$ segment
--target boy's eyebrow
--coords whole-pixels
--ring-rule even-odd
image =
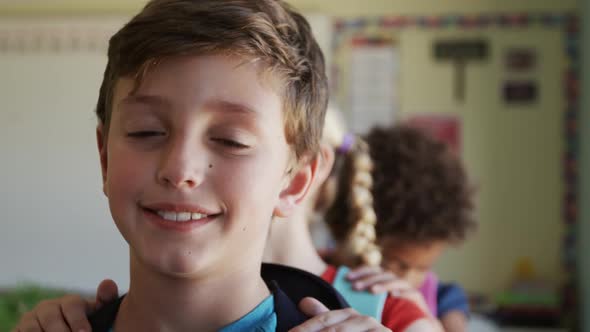
[[[215,110],[213,111],[233,112],[245,114],[250,115],[257,115],[260,113],[253,108],[247,105],[240,103],[222,99],[212,99],[206,103],[206,109]]]
[[[120,104],[143,104],[156,106],[167,107],[171,105],[170,101],[163,97],[155,95],[148,95],[132,94],[127,96],[120,101]]]
[[[213,99],[205,103],[205,108],[213,111],[230,112],[240,113],[250,115],[256,115],[260,114],[254,108],[242,103],[221,99]],[[161,107],[162,108],[171,108],[172,102],[164,97],[156,95],[149,95],[133,94],[123,98],[119,103],[123,105],[136,104],[142,104]]]

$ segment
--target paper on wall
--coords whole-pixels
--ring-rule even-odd
[[[375,125],[392,125],[396,108],[397,92],[397,79],[399,71],[399,54],[397,48],[392,42],[387,43],[368,43],[354,46],[351,52],[350,97],[350,121],[352,132],[365,133]]]

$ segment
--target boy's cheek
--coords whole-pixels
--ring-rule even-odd
[[[262,189],[267,190],[277,186],[276,192],[279,192],[279,188],[281,180],[280,175],[273,166],[276,163],[260,160],[249,160],[251,161],[227,162],[220,161],[212,163],[212,171],[210,174],[218,184],[218,188],[234,188],[234,190],[241,192],[262,193]],[[239,188],[241,190],[235,190]]]
[[[109,155],[109,163],[108,168],[105,172],[105,175],[103,183],[103,191],[107,197],[112,196],[114,189],[118,192],[123,191],[127,191],[145,184],[145,179],[155,179],[155,175],[150,176],[148,173],[152,172],[150,165],[150,161],[143,159],[138,161],[129,154],[117,154],[113,153]]]

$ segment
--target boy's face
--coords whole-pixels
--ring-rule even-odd
[[[449,245],[444,241],[437,241],[422,243],[413,242],[393,237],[388,237],[380,242],[383,253],[383,267],[391,271],[397,276],[407,281],[415,288],[420,288],[427,274],[431,269],[435,262]]]
[[[102,126],[97,129],[104,187],[115,223],[130,246],[132,259],[162,272],[178,276],[196,276],[206,271],[260,267],[252,264],[260,261],[272,215],[286,216],[304,195],[314,173],[307,164],[288,173],[293,163],[292,151],[285,139],[281,99],[270,82],[261,82],[258,67],[226,57],[213,55],[172,58],[161,62],[148,73],[135,93],[130,95],[134,81],[123,77],[116,84],[110,127],[106,141],[101,138]]]

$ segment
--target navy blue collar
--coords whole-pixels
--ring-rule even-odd
[[[299,310],[297,305],[301,299],[308,296],[316,298],[326,305],[330,310],[345,308],[349,306],[338,293],[326,282],[319,277],[308,272],[286,266],[274,264],[266,264],[262,264],[261,274],[266,283],[273,295],[274,301],[275,312],[277,316],[277,332],[286,332],[295,327],[305,322],[308,318]],[[93,332],[108,332],[113,325],[115,321],[123,296],[116,300],[105,305],[96,312],[89,316],[89,320],[91,324]]]

